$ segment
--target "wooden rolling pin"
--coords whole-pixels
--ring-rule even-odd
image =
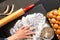
[[[26,13],[24,12],[26,12],[35,6],[39,5],[40,4],[40,0],[38,1],[37,2],[30,5],[23,9],[23,8],[20,9],[14,12],[8,16],[0,20],[0,27],[1,27],[8,23],[21,16],[24,14]]]
[[[23,9],[23,8],[20,9],[14,12],[8,16],[7,16],[4,18],[0,20],[0,27],[1,27],[12,21],[17,18],[23,15],[24,13],[25,15],[25,12],[29,10],[35,6],[36,5],[32,4],[30,5]]]
[[[22,8],[20,9],[8,16],[0,20],[0,27],[1,27],[11,21],[17,18],[25,13]]]

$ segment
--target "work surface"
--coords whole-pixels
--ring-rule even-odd
[[[21,8],[23,8],[35,2],[37,2],[38,0],[3,0],[3,2],[0,2],[0,13],[3,12],[3,9],[6,7],[6,5],[10,5],[11,6],[13,4],[15,5],[14,11],[15,11]],[[48,12],[49,11],[56,8],[58,8],[60,5],[59,3],[60,1],[59,0],[48,0],[46,1],[46,0],[40,0],[40,1],[43,6],[43,7],[41,6],[35,9],[35,8],[33,12],[31,12],[31,10],[28,12],[27,13],[34,13],[35,10],[36,12],[40,12],[41,9],[40,8],[42,8],[42,10],[44,9],[45,10],[44,12],[42,12],[43,13],[45,12],[45,14],[44,15],[46,15],[46,11]],[[0,28],[0,37],[7,37],[10,36],[9,29],[14,26],[14,25],[18,19],[21,19],[21,17],[18,18],[15,20],[7,24],[7,25],[4,26],[4,27]],[[53,40],[57,40],[57,37],[55,36]],[[0,18],[4,17],[4,16],[0,16]],[[38,11],[36,11],[36,9],[38,9]],[[32,9],[33,10],[33,9]],[[26,14],[25,14],[26,15]]]

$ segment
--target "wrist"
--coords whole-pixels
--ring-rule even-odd
[[[7,38],[9,40],[18,40],[18,37],[15,35],[13,35]]]

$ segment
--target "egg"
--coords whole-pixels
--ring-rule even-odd
[[[60,20],[60,16],[57,16],[56,18],[59,22]]]
[[[56,18],[56,15],[53,15],[53,18]]]
[[[60,22],[57,23],[60,25]]]
[[[53,28],[54,27],[56,30],[58,28],[58,24],[54,24]]]
[[[60,35],[58,35],[58,39],[60,39]]]
[[[56,10],[54,10],[53,13],[54,15],[58,15],[58,11]]]
[[[52,18],[50,21],[51,24],[56,23],[56,19]]]
[[[60,22],[56,20],[56,24],[58,24]]]
[[[49,12],[47,15],[48,18],[52,18],[53,16],[53,14]]]
[[[57,29],[56,33],[57,31],[57,34],[60,34],[60,29]]]

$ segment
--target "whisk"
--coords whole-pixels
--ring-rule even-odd
[[[14,4],[12,4],[11,9],[12,10],[8,10],[11,8],[9,7],[11,6],[7,5],[5,11],[2,13],[0,13],[0,16],[6,16],[11,14],[14,10]]]

